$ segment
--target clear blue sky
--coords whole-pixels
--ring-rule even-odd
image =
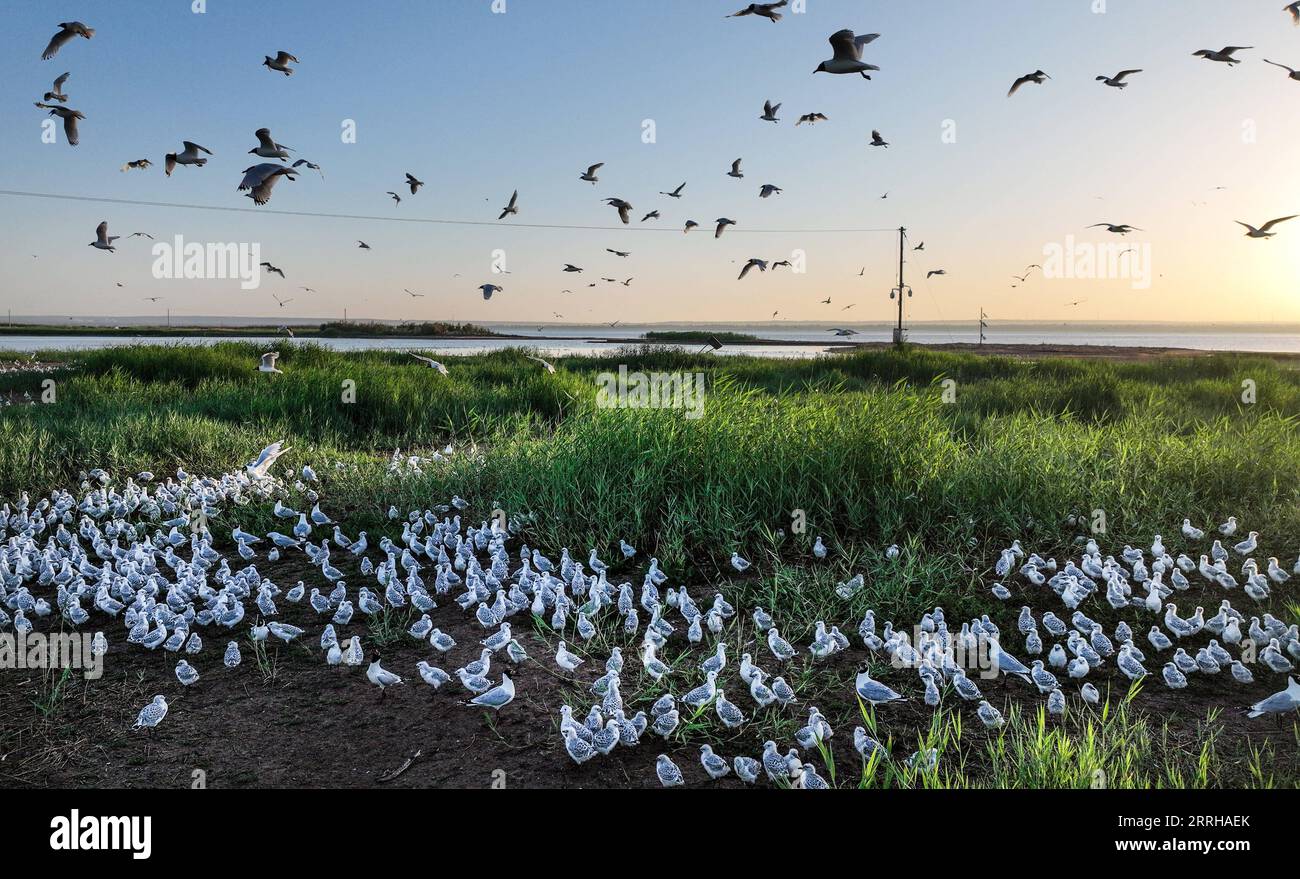
[[[1299,210],[1300,87],[1263,57],[1300,67],[1300,34],[1273,0],[1108,0],[1106,14],[1093,14],[1091,0],[814,1],[776,25],[756,18],[724,19],[740,0],[507,0],[505,14],[493,14],[491,0],[385,0],[381,2],[209,0],[205,15],[180,2],[8,2],[0,56],[0,188],[211,205],[252,206],[235,190],[259,126],[325,169],[277,187],[270,209],[492,221],[516,187],[523,207],[516,222],[611,226],[608,232],[441,226],[0,198],[0,305],[20,314],[201,314],[370,317],[499,320],[679,320],[846,319],[837,306],[856,301],[855,319],[887,319],[896,252],[889,235],[644,233],[621,230],[602,197],[627,198],[639,216],[658,207],[664,229],[730,216],[739,230],[907,226],[927,250],[910,255],[916,320],[968,318],[980,304],[997,318],[1300,321],[1300,220],[1270,241],[1247,241],[1233,219],[1255,223]],[[101,218],[119,235],[139,231],[200,241],[255,241],[288,276],[244,293],[235,282],[155,280],[147,242],[122,240],[115,255],[85,247]],[[1042,258],[1046,243],[1106,238],[1084,227],[1101,220],[1140,226],[1157,275],[1150,290],[1135,291],[1126,281],[1038,279],[1012,290],[1010,276]],[[866,53],[882,70],[873,81],[811,73],[830,52],[825,38],[842,27],[884,34]],[[65,69],[71,106],[86,114],[80,147],[40,142],[42,113],[31,105]],[[187,138],[214,150],[209,166],[162,176],[162,158]],[[734,278],[747,258],[787,259],[795,248],[807,252],[808,272]],[[38,57],[58,22],[77,18],[98,29],[93,41],[74,40],[49,62]],[[1253,44],[1234,69],[1190,57],[1194,49]],[[1130,66],[1146,69],[1125,93],[1104,87],[1092,78]],[[286,78],[259,65],[279,48],[299,56],[298,73]],[[1055,78],[1006,99],[1011,80],[1040,66]],[[428,183],[417,196],[391,203],[407,170]],[[766,97],[783,102],[779,127],[757,120]],[[123,162],[145,156],[157,163],[147,172],[118,173]],[[596,188],[575,179],[582,168],[605,161]],[[797,115],[815,110],[831,117],[822,125],[793,127]],[[485,304],[475,287],[490,280],[507,291]],[[511,275],[489,273],[495,249],[505,250]],[[656,194],[686,180],[686,197],[678,203]],[[358,143],[339,140],[345,118],[357,121]],[[873,127],[893,144],[888,150],[865,147]],[[738,155],[746,160],[743,182],[724,176]],[[657,143],[641,143],[644,119],[657,123]],[[763,182],[786,189],[767,201],[756,197]],[[941,140],[945,119],[956,123],[956,143]],[[599,277],[635,278],[631,287],[600,284]],[[559,273],[566,261],[587,269],[580,277]],[[270,294],[296,299],[281,311]]]

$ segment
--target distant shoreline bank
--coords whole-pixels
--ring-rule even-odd
[[[431,346],[441,342],[518,342],[522,345],[601,345],[634,348],[646,346],[708,347],[708,331],[652,334],[657,338],[604,336],[598,333],[580,336],[532,335],[493,332],[420,334],[407,332],[368,332],[358,325],[358,332],[339,333],[336,326],[325,332],[318,326],[290,327],[294,337],[288,338],[278,326],[219,327],[65,327],[18,324],[0,327],[0,336],[139,339],[143,342],[186,338],[236,341],[280,336],[285,341],[389,340],[395,342],[427,341]],[[1089,360],[1136,361],[1173,357],[1251,356],[1300,363],[1300,352],[1211,349],[1175,346],[1054,343],[1016,343],[908,342],[910,348],[942,352],[1027,359],[1073,358]],[[850,353],[856,350],[887,350],[893,345],[885,340],[857,341],[842,337],[808,340],[776,339],[723,333],[723,349],[769,348],[824,348],[828,354]]]

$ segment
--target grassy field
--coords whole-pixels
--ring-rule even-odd
[[[55,403],[6,407],[0,415],[0,498],[78,485],[83,470],[220,473],[242,464],[270,441],[285,439],[294,448],[285,465],[312,464],[324,479],[323,505],[350,533],[392,534],[385,510],[425,508],[457,495],[469,500],[475,522],[499,507],[522,524],[524,541],[554,555],[565,546],[613,558],[620,537],[654,557],[702,603],[718,588],[737,606],[731,649],[771,658],[746,613],[757,603],[771,611],[792,644],[807,645],[817,619],[837,624],[852,637],[866,608],[906,629],[937,604],[956,622],[987,613],[1012,637],[1021,603],[1049,610],[1041,595],[1000,603],[988,594],[999,550],[1018,537],[1027,549],[1065,560],[1103,510],[1102,553],[1149,544],[1159,532],[1176,555],[1184,516],[1205,527],[1233,515],[1260,534],[1259,560],[1275,554],[1288,570],[1300,549],[1300,375],[1264,357],[1224,356],[1117,363],[1061,359],[1035,361],[911,351],[871,351],[807,360],[728,359],[643,346],[606,357],[562,359],[552,376],[514,350],[449,359],[446,378],[395,352],[336,353],[308,344],[282,346],[281,376],[256,373],[259,348],[226,342],[185,349],[151,346],[39,356],[59,369],[0,375],[0,394],[40,397],[44,378],[54,379]],[[712,714],[684,722],[676,745],[699,777],[698,744],[758,756],[764,738],[788,741],[814,703],[836,724],[835,748],[809,758],[838,786],[1090,786],[1300,786],[1300,728],[1241,718],[1239,707],[1279,688],[1279,676],[1257,673],[1258,685],[1242,691],[1219,679],[1172,693],[1154,676],[1133,689],[1121,676],[1096,681],[1109,698],[1103,710],[1084,709],[1074,695],[1066,718],[1046,718],[1032,689],[1001,686],[985,693],[1009,715],[1007,727],[990,734],[951,693],[936,713],[919,704],[915,675],[891,678],[914,697],[907,707],[863,713],[852,692],[855,661],[835,659],[785,672],[802,702],[789,712],[762,714],[738,734],[722,729]],[[702,418],[688,419],[679,411],[597,407],[596,375],[628,370],[704,373],[710,388]],[[653,783],[654,746],[645,744],[618,777],[593,776],[567,762],[553,726],[558,699],[549,700],[530,735],[550,750],[532,783]],[[48,699],[53,683],[34,681],[22,698],[0,707],[8,720],[22,719],[25,738],[55,755],[94,718],[54,720],[27,704]],[[424,454],[450,443],[459,451],[445,462],[393,475],[388,467],[392,452]],[[874,731],[895,758],[858,762],[849,743],[854,723]],[[1268,610],[1289,623],[1300,621],[1300,599],[1290,583],[1276,589]],[[1224,594],[1198,584],[1175,599],[1185,613],[1200,603],[1212,614]],[[289,650],[272,688],[290,687],[295,669],[323,663]],[[268,510],[240,509],[238,524],[250,530],[274,527]],[[601,659],[621,635],[605,628],[581,649]],[[934,746],[941,753],[937,769],[909,768],[903,758]],[[867,586],[849,602],[835,596],[834,586],[859,572]],[[565,680],[543,685],[585,707],[592,698]],[[93,684],[76,681],[62,699],[94,705]],[[555,636],[540,625],[531,635],[545,664]],[[475,716],[473,734],[521,745]],[[734,550],[755,562],[750,574],[739,577],[727,562]],[[1112,630],[1116,616],[1094,598],[1086,609]],[[827,561],[814,561],[809,548],[819,534],[832,549]],[[632,564],[618,574],[639,584],[644,567]],[[700,655],[682,650],[676,661],[694,666]],[[903,548],[897,562],[883,556],[891,543]],[[214,527],[224,538],[234,518]]]

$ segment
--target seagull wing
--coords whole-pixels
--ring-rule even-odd
[[[65,135],[69,144],[75,146],[79,143],[78,120],[78,114],[74,113],[68,113],[63,116]]]
[[[853,30],[845,29],[836,32],[828,39],[833,51],[833,59],[838,60],[859,60],[858,51],[855,44],[855,36]]]
[[[1299,215],[1292,215],[1271,220],[1262,226],[1259,231],[1263,232],[1267,232],[1274,226],[1280,223],[1293,219]]]
[[[104,244],[108,244],[108,239],[107,235],[108,227],[107,221],[103,221],[96,227],[96,233],[98,242]]]
[[[56,93],[61,93],[63,84],[70,78],[70,72],[66,72],[54,80],[53,85],[53,91]]]
[[[853,37],[854,56],[856,60],[861,60],[864,47],[879,38],[881,34],[868,34]]]
[[[263,183],[269,175],[273,173],[280,167],[273,164],[267,163],[262,163],[246,169],[245,175],[237,189],[241,191],[256,187]]]
[[[1117,80],[1121,80],[1128,76],[1137,74],[1144,71],[1141,69],[1131,69],[1129,70],[1121,70],[1114,78]]]
[[[42,55],[42,60],[47,60],[51,58],[69,41],[76,35],[74,31],[64,29],[56,33],[50,40]]]
[[[202,152],[212,156],[211,151],[204,147],[195,143],[188,141],[183,141],[183,145],[187,151],[192,153],[197,152]]]
[[[273,151],[276,149],[276,145],[272,139],[269,128],[264,127],[255,131],[255,136],[259,142],[259,146]]]
[[[1008,92],[1008,97],[1014,95],[1022,85],[1032,80],[1032,76],[1022,76],[1015,81]]]

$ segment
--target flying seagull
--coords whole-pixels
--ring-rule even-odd
[[[120,171],[124,172],[137,169],[142,170],[149,168],[153,163],[147,159],[138,159],[129,161],[121,167]]]
[[[358,249],[371,249],[369,245],[365,241],[358,240]]]
[[[270,129],[263,126],[255,132],[255,136],[258,141],[258,146],[248,152],[263,158],[270,158],[288,160],[290,148],[277,143],[272,139]]]
[[[1028,83],[1043,84],[1045,79],[1052,78],[1040,69],[1032,73],[1019,77],[1013,84],[1007,94],[1008,98],[1013,95],[1024,85]]]
[[[269,352],[262,355],[258,368],[258,372],[283,374],[277,367],[276,362],[280,355],[280,352]]]
[[[715,239],[721,237],[727,226],[736,225],[735,221],[725,218],[719,218],[716,222]]]
[[[1218,51],[1203,49],[1193,53],[1193,57],[1201,57],[1207,60],[1216,62],[1225,63],[1231,66],[1241,63],[1241,60],[1233,57],[1236,52],[1254,48],[1251,46],[1226,46]]]
[[[741,165],[742,159],[738,158],[731,165],[731,169],[726,175],[736,179],[741,179],[744,175],[741,169]]]
[[[480,289],[483,295],[485,301],[490,300],[494,293],[503,292],[503,288],[497,285],[491,284],[485,284],[480,286]]]
[[[872,135],[872,139],[869,145],[873,147],[888,147],[889,143],[883,140],[882,136],[878,130],[872,130],[871,135]]]
[[[630,256],[630,252],[619,251],[614,249],[606,248],[606,251],[619,257],[626,258]]]
[[[1144,231],[1142,229],[1125,224],[1098,223],[1087,228],[1104,228],[1111,233],[1123,236],[1132,231]]]
[[[274,71],[278,71],[283,73],[287,76],[291,75],[296,71],[288,66],[288,62],[299,63],[299,59],[287,52],[282,50],[277,52],[276,57],[264,56],[264,60],[263,65]]]
[[[47,102],[52,101],[57,101],[62,103],[67,101],[67,95],[62,91],[62,87],[70,76],[70,72],[65,72],[54,80],[51,91],[45,92],[43,100]]]
[[[775,11],[788,5],[788,0],[777,0],[777,2],[763,3],[752,3],[739,11],[725,17],[740,17],[753,15],[767,18],[775,23],[783,17],[782,13]]]
[[[584,272],[582,268],[566,263],[562,271],[568,273],[579,273]]]
[[[292,167],[296,168],[301,166],[305,166],[310,169],[315,170],[321,175],[322,179],[324,179],[323,171],[322,171],[321,166],[305,159],[298,159],[293,163]]]
[[[448,375],[448,370],[443,364],[433,359],[416,354],[412,351],[411,356],[424,363],[444,376]]]
[[[620,218],[624,225],[630,222],[629,217],[629,213],[633,208],[631,204],[624,200],[619,198],[607,198],[606,204],[617,209]]]
[[[765,199],[774,194],[779,194],[784,191],[779,187],[771,184],[764,184],[760,190],[760,197]]]
[[[415,293],[404,287],[404,291],[412,298],[424,298],[424,294]]]
[[[652,210],[643,217],[641,221],[643,223],[651,219],[660,219],[660,212],[657,210]]]
[[[1267,59],[1262,59],[1268,64],[1279,67],[1288,71],[1290,79],[1300,81],[1300,71],[1293,69],[1286,65],[1271,61]]]
[[[516,189],[513,193],[508,205],[504,208],[498,218],[499,221],[504,219],[507,215],[517,215],[518,211],[517,203],[518,193]]]
[[[598,182],[598,178],[596,172],[603,167],[604,162],[591,165],[584,173],[579,176],[579,179],[594,185]]]
[[[814,113],[803,114],[796,122],[796,127],[805,123],[813,125],[820,121],[828,121],[828,117],[820,112],[812,112]]]
[[[136,232],[127,237],[129,238],[140,237],[144,237],[150,240],[154,240],[154,238],[151,234],[143,232]]]
[[[1123,81],[1127,77],[1144,71],[1141,69],[1132,69],[1121,71],[1112,77],[1108,77],[1101,75],[1097,76],[1096,80],[1104,83],[1105,85],[1119,89],[1123,89],[1127,87],[1128,83]]]
[[[927,273],[927,280],[934,276],[946,276],[946,269],[939,269],[937,270],[932,270]]]
[[[1289,12],[1295,25],[1300,26],[1300,0],[1296,2],[1291,3],[1284,7],[1283,11]]]
[[[419,180],[408,172],[405,175],[407,184],[412,195],[416,194],[419,188],[423,186],[424,182]]]
[[[849,74],[858,73],[865,79],[872,79],[866,71],[877,71],[879,67],[862,61],[863,50],[866,45],[879,38],[880,34],[870,34],[858,36],[850,29],[843,29],[833,34],[829,39],[833,52],[833,58],[823,62],[813,71],[835,74]]]
[[[200,167],[206,165],[207,159],[199,156],[200,152],[211,155],[211,151],[195,143],[188,141],[183,141],[184,150],[180,153],[168,153],[165,157],[165,175],[170,176],[177,165],[194,165]]]
[[[682,192],[687,183],[684,182],[671,192],[665,192],[661,191],[660,194],[679,199],[682,197]]]
[[[270,199],[272,190],[277,180],[283,177],[293,181],[298,173],[290,167],[268,163],[263,163],[244,169],[244,176],[238,187],[239,191],[251,190],[247,195],[258,205],[265,205]]]
[[[35,106],[49,111],[49,115],[62,117],[65,136],[69,145],[76,146],[79,142],[78,121],[85,118],[84,114],[76,110],[57,105],[51,105],[36,101]]]
[[[696,221],[692,220],[687,220],[684,227],[684,234],[689,232],[693,229],[698,227],[699,225]]]
[[[1240,221],[1234,221],[1247,229],[1246,237],[1258,239],[1264,239],[1274,237],[1277,233],[1270,231],[1273,227],[1280,223],[1293,219],[1299,215],[1292,215],[1274,219],[1257,228]]]
[[[751,258],[742,269],[737,280],[743,280],[751,270],[756,267],[762,272],[767,271],[767,261],[755,258]]]
[[[781,103],[773,104],[770,100],[766,100],[764,104],[763,113],[759,118],[761,120],[776,123],[780,121],[776,115],[781,106]],[[56,88],[60,84],[56,81]],[[47,95],[47,100],[50,98]]]
[[[281,300],[277,295],[273,294],[273,298],[282,309],[290,302],[294,301],[292,298]]]
[[[96,227],[96,241],[90,243],[88,246],[92,246],[98,249],[114,252],[115,248],[112,243],[121,236],[108,236],[108,225],[107,221],[103,221]]]
[[[555,374],[556,370],[552,364],[541,358],[530,355],[526,355],[528,359],[532,360],[542,365],[547,372],[551,374]]]
[[[42,60],[48,60],[56,55],[63,46],[77,36],[91,40],[96,30],[78,21],[60,23],[58,26],[61,30],[52,37],[42,55]]]
[[[396,204],[400,204],[401,198],[397,193],[390,191],[386,191],[386,194],[394,200]]]
[[[268,273],[272,273],[279,274],[282,279],[285,278],[284,272],[279,268],[268,262],[263,261],[259,265],[261,267],[266,269]]]

